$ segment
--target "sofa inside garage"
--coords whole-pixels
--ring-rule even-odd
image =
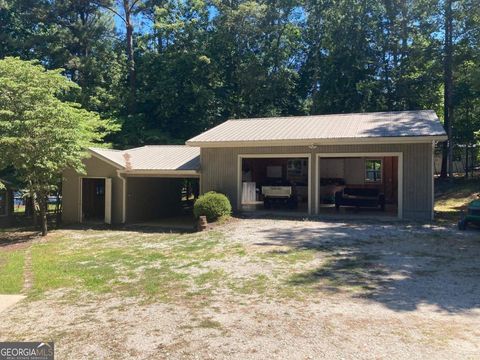
[[[126,177],[126,222],[131,224],[135,223],[154,222],[169,218],[193,218],[193,203],[195,198],[198,197],[198,178],[155,177]]]
[[[398,216],[399,182],[399,161],[398,156],[388,156],[372,153],[367,156],[358,156],[352,155],[347,157],[319,156],[317,169],[319,174],[319,214],[366,214],[378,216]]]

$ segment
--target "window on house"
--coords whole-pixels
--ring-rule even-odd
[[[6,196],[7,198],[7,192],[4,190],[0,190],[0,216],[4,216],[7,215],[7,201]]]
[[[382,180],[382,160],[376,159],[367,159],[365,162],[365,167],[366,175],[365,180],[368,182],[381,182]]]
[[[105,188],[103,183],[99,184],[97,184],[96,187],[96,195],[99,196],[103,196],[105,193]]]

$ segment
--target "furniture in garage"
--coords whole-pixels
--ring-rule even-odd
[[[350,206],[359,208],[361,207],[365,207],[380,208],[383,212],[385,209],[385,195],[381,193],[379,189],[371,188],[353,188],[345,187],[344,189],[335,193],[335,206],[338,211],[341,206]]]
[[[242,204],[255,204],[257,200],[257,194],[256,183],[254,182],[243,182],[242,187]]]
[[[342,190],[345,186],[345,180],[342,178],[320,178],[320,196],[322,204],[333,204],[335,201],[335,193]]]

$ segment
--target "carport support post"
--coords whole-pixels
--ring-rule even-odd
[[[317,170],[318,164],[318,160],[315,155],[316,155],[315,149],[318,148],[314,145],[310,145],[311,153],[308,159],[308,177],[309,185],[308,189],[309,193],[308,194],[309,202],[308,209],[309,215],[318,215],[317,196],[318,198],[318,186],[317,184],[319,181]]]
[[[121,170],[117,170],[117,174],[118,176],[122,181],[123,188],[122,191],[122,223],[125,224],[126,222],[126,207],[127,187],[127,180],[124,176],[120,171]]]

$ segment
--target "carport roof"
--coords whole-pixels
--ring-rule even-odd
[[[96,148],[89,148],[93,155],[106,161],[117,167],[117,168],[126,172],[169,172],[167,173],[198,172],[200,165],[200,149],[197,147],[193,147],[181,145],[154,145],[124,150],[119,150]]]
[[[446,134],[434,110],[420,110],[418,111],[403,111],[339,114],[304,116],[258,118],[229,120],[187,141],[187,145],[204,147],[227,146],[246,146],[301,145],[330,144],[419,142],[443,141],[447,139]]]

